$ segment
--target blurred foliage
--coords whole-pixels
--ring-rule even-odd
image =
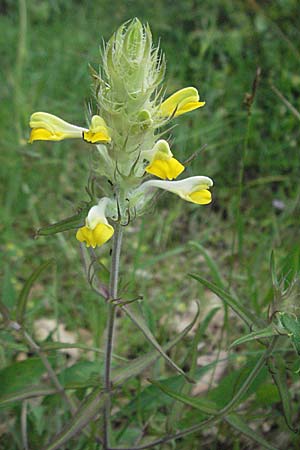
[[[215,182],[212,207],[200,208],[178,202],[169,195],[162,196],[158,212],[128,227],[123,263],[127,270],[122,279],[123,291],[128,299],[142,293],[146,297],[142,307],[149,326],[160,342],[165,342],[176,332],[175,319],[187,311],[191,299],[201,297],[205,309],[207,292],[182,274],[193,272],[213,276],[201,249],[189,244],[189,239],[197,242],[207,249],[208,257],[217,262],[217,269],[222,277],[257,314],[265,314],[273,295],[269,267],[270,249],[275,249],[280,269],[291,263],[283,277],[288,280],[290,271],[299,264],[299,252],[290,252],[300,244],[299,217],[299,117],[292,110],[291,105],[300,113],[299,1],[295,0],[258,1],[254,0],[186,0],[182,2],[159,0],[154,2],[109,0],[0,0],[0,48],[1,52],[0,95],[1,151],[0,155],[1,203],[2,295],[7,308],[14,307],[25,280],[41,262],[55,255],[59,269],[49,271],[31,293],[27,320],[30,328],[37,317],[50,316],[66,324],[70,330],[86,329],[90,331],[95,346],[102,346],[105,321],[105,306],[87,284],[80,264],[75,238],[71,232],[48,238],[32,239],[36,228],[72,215],[82,200],[88,200],[84,191],[92,158],[89,147],[77,141],[28,145],[28,119],[31,113],[39,110],[51,112],[73,123],[84,125],[86,108],[91,100],[89,64],[97,69],[99,62],[99,47],[122,22],[135,16],[150,23],[156,41],[160,40],[167,59],[167,93],[188,85],[197,87],[206,107],[180,119],[181,124],[172,131],[172,150],[181,161],[206,145],[187,170],[187,174],[211,176]],[[273,422],[266,425],[274,442],[289,448],[298,448],[297,437],[289,432],[280,413],[274,384],[261,384],[249,412],[250,419],[262,422],[269,413]],[[60,402],[47,396],[41,405],[29,411],[29,425],[38,429],[30,438],[37,449],[49,434],[47,418],[56,431],[67,416],[62,410],[54,417],[49,411]],[[125,316],[119,331],[118,352],[129,357],[137,356],[148,349]],[[249,448],[226,424],[218,427],[218,442],[204,441],[213,448]],[[144,426],[138,398],[144,398],[144,385],[138,379],[124,389],[120,406],[136,390],[134,422]],[[5,333],[0,354],[0,366],[5,367],[14,362],[20,350]],[[152,436],[161,433],[161,421],[166,405],[156,404],[147,427]],[[238,325],[230,326],[231,319],[225,316],[226,339],[221,343],[224,347],[238,337],[243,328]],[[179,449],[199,449],[199,436],[192,436],[177,444]],[[20,437],[6,434],[1,449],[20,448]],[[250,95],[258,66],[262,71],[250,111],[245,102]],[[121,423],[120,437],[131,441],[137,436],[137,430]],[[9,431],[12,415],[19,417],[21,407],[15,406],[12,412],[3,414]],[[108,248],[100,251],[101,263],[109,265]],[[177,361],[185,361],[186,348],[174,352]],[[298,379],[294,372],[288,372],[288,384]],[[76,448],[85,449],[85,437],[81,436]],[[229,361],[229,372],[238,366],[234,359]],[[154,366],[154,374],[161,373],[162,363]],[[251,351],[260,351],[260,344],[252,344]],[[236,353],[236,359],[246,360],[247,355]],[[273,85],[280,92],[281,98],[274,92]],[[295,304],[300,299],[294,295],[292,300]],[[213,341],[213,332],[205,338]],[[293,400],[297,399],[297,392],[292,391]]]

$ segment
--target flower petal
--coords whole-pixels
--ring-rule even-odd
[[[111,141],[111,137],[110,137],[108,129],[104,120],[104,119],[97,115],[96,115],[92,117],[92,118],[90,127],[88,131],[83,132],[83,138],[86,142],[93,143],[101,142],[102,143],[107,143]]]
[[[166,160],[156,159],[149,165],[146,167],[145,171],[162,179],[166,179],[171,180],[176,178],[186,169],[179,161],[172,157]]]
[[[176,117],[180,115],[198,108],[204,106],[205,102],[199,102],[199,95],[197,89],[193,87],[188,87],[180,90],[176,92],[169,97],[161,104],[160,111],[163,116],[168,117],[172,116]]]
[[[198,204],[203,205],[211,203],[212,199],[212,196],[210,191],[206,189],[201,189],[201,190],[193,192],[189,195],[186,198],[187,201]]]
[[[86,226],[82,227],[77,231],[76,235],[76,239],[81,242],[85,242],[87,247],[91,246],[94,248],[97,246],[101,246],[105,243],[111,238],[114,233],[114,229],[110,224],[100,223],[92,230]]]
[[[59,141],[64,139],[64,134],[59,132],[53,133],[48,130],[44,128],[36,128],[32,129],[30,134],[29,143],[31,143],[38,140],[55,141]]]

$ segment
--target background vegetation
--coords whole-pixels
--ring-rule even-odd
[[[28,144],[28,119],[31,113],[38,110],[51,112],[71,122],[84,125],[86,105],[90,99],[90,79],[88,63],[97,68],[99,61],[99,46],[123,21],[136,16],[150,24],[156,43],[160,38],[167,60],[167,93],[188,85],[196,86],[206,104],[205,108],[181,118],[173,132],[173,150],[179,160],[185,160],[193,151],[202,150],[187,170],[190,175],[207,175],[214,179],[213,202],[210,207],[198,207],[177,201],[170,195],[163,195],[155,213],[136,222],[126,229],[123,283],[128,298],[141,294],[145,297],[141,305],[150,327],[162,344],[173,337],[191,317],[194,299],[200,299],[202,320],[216,304],[221,307],[200,340],[198,364],[203,365],[222,359],[223,369],[217,363],[205,387],[199,378],[198,391],[224,392],[238,380],[238,370],[263,350],[259,342],[246,344],[228,353],[229,344],[247,331],[238,318],[223,310],[221,302],[187,274],[194,273],[215,281],[220,281],[259,316],[266,316],[272,293],[270,254],[274,249],[277,264],[286,283],[298,269],[300,233],[299,222],[299,139],[300,99],[299,4],[297,0],[255,1],[198,0],[145,2],[141,1],[4,0],[0,1],[1,96],[0,113],[1,133],[0,138],[2,279],[3,302],[12,309],[24,282],[36,267],[51,257],[56,257],[56,269],[48,270],[32,290],[27,312],[27,326],[36,332],[36,322],[42,318],[53,319],[76,337],[76,341],[102,348],[105,322],[105,308],[101,300],[90,288],[84,275],[74,234],[69,232],[48,238],[32,239],[37,228],[71,215],[86,196],[85,191],[91,159],[89,148],[76,141]],[[142,378],[125,387],[115,406],[115,419],[121,439],[129,445],[138,437],[138,427],[143,427],[154,437],[163,433],[162,423],[172,403],[162,395],[149,394],[149,384]],[[270,378],[264,375],[247,401],[246,418],[268,441],[290,449],[299,448],[299,438],[287,426],[282,415],[279,396]],[[18,369],[29,383],[39,379],[42,370],[29,369],[28,361],[35,359],[4,329],[0,334],[0,382],[4,394],[17,387],[20,380]],[[36,449],[60,428],[68,416],[58,397],[50,395],[43,400],[27,406],[30,448]],[[173,445],[166,444],[161,448],[192,449],[227,449],[261,448],[244,436],[232,431],[228,424],[221,424],[204,433],[189,436]],[[2,408],[1,449],[22,449],[20,431],[20,401]],[[126,317],[121,317],[115,352],[127,358],[136,357],[150,349]],[[85,352],[76,355],[51,352],[52,363],[61,370],[73,364],[83,364],[76,369],[92,376],[96,366],[101,367],[101,354]],[[291,396],[291,416],[294,424],[299,418],[299,376],[292,370],[286,374]],[[192,339],[187,337],[172,355],[176,361],[189,367],[187,357]],[[160,361],[150,374],[153,378],[174,376]],[[74,449],[94,448],[83,434],[74,444]],[[100,250],[101,261],[105,266],[109,261],[109,247]],[[295,292],[288,305],[297,313],[299,298]],[[291,347],[284,364],[290,366],[296,357]],[[190,423],[195,413],[185,413],[180,426]],[[28,362],[21,368],[13,369],[21,358]],[[235,374],[237,379],[229,381],[229,375]],[[150,419],[145,423],[145,411]]]

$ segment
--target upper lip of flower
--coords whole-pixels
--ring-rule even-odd
[[[176,117],[185,113],[201,107],[205,105],[205,102],[199,102],[199,94],[196,88],[192,87],[187,87],[177,91],[160,104],[160,113],[165,117]]]

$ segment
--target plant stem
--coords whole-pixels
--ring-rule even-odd
[[[123,230],[121,225],[117,224],[115,229],[113,246],[110,277],[109,292],[109,299],[107,303],[108,307],[107,330],[104,373],[104,388],[107,393],[108,391],[108,396],[104,406],[104,415],[103,419],[104,423],[103,434],[103,450],[109,449],[110,414],[111,408],[111,365],[113,345],[115,314],[116,306],[111,302],[115,299],[117,299],[118,291],[118,282],[119,274],[120,256]]]

